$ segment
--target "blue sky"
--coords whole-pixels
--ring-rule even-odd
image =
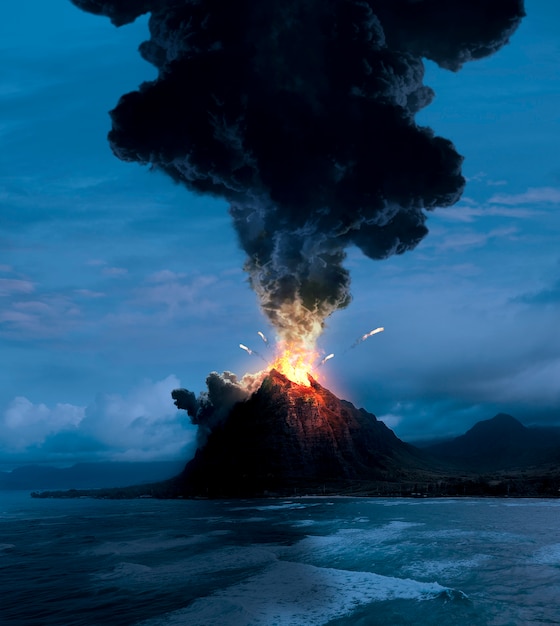
[[[260,362],[239,349],[240,342],[259,349],[259,330],[272,337],[242,270],[244,256],[237,245],[225,202],[193,195],[164,176],[114,158],[106,139],[112,109],[122,94],[153,78],[155,70],[140,58],[136,48],[147,36],[147,19],[116,29],[108,20],[83,13],[66,0],[22,0],[5,8],[0,26],[0,50],[4,68],[0,82],[0,400],[0,463],[11,464],[35,460],[65,463],[98,459],[138,460],[186,458],[192,450],[194,429],[172,403],[169,391],[180,385],[199,392],[209,371],[247,372],[260,369]],[[340,396],[376,414],[406,440],[461,433],[476,421],[505,410],[528,424],[560,424],[560,157],[559,5],[554,1],[526,0],[527,16],[509,45],[491,58],[468,64],[456,75],[427,63],[426,83],[436,90],[436,99],[417,119],[453,141],[465,160],[466,191],[458,205],[429,214],[429,234],[414,251],[376,263],[351,249],[346,264],[351,271],[353,303],[330,319],[320,347],[337,355],[323,367],[323,383]],[[381,324],[387,330],[346,352],[357,337]]]

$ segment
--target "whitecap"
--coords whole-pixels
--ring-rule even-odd
[[[268,505],[257,504],[240,507],[233,507],[229,510],[234,511],[255,510],[262,511],[292,510],[299,510],[314,507],[321,506],[322,502],[307,502],[307,503],[288,501],[286,501],[280,504],[266,504]]]
[[[93,576],[94,580],[120,579],[120,584],[126,587],[146,587],[165,586],[189,583],[193,584],[202,580],[213,578],[218,574],[222,577],[226,572],[249,571],[253,573],[256,569],[265,567],[278,558],[271,549],[256,547],[244,547],[230,546],[180,559],[148,567],[132,563],[120,563],[109,571],[101,572]]]
[[[391,552],[399,548],[387,545],[398,541],[401,546],[403,537],[409,529],[424,525],[420,523],[393,521],[376,528],[343,528],[330,535],[314,535],[310,534],[293,545],[278,550],[279,555],[283,558],[300,560],[320,566],[325,566],[333,563],[358,569],[364,569],[364,559],[369,562],[381,553],[385,558]]]
[[[536,499],[528,499],[521,498],[513,501],[511,500],[505,501],[501,503],[503,506],[512,508],[517,507],[540,507],[555,508],[560,507],[560,500],[556,499],[546,499],[542,500]]]
[[[309,519],[303,519],[299,520],[296,520],[291,523],[291,526],[295,528],[307,527],[316,525],[316,524],[315,520]]]
[[[294,562],[281,561],[272,564],[262,572],[204,598],[197,599],[188,607],[142,623],[143,626],[182,626],[186,624],[210,626],[283,626],[320,626],[331,620],[352,614],[359,607],[375,602],[399,599],[423,601],[441,597],[452,598],[461,593],[442,586],[436,582],[420,582],[415,580],[390,577],[367,572],[322,568]]]
[[[403,573],[422,578],[428,578],[457,575],[469,569],[473,569],[477,568],[491,557],[485,554],[475,554],[469,558],[459,559],[426,560],[413,563],[402,568]]]
[[[116,580],[132,578],[138,579],[148,577],[151,571],[151,567],[140,564],[128,562],[121,562],[115,566],[111,571],[101,572],[95,575],[96,579],[105,581],[112,580]]]
[[[533,561],[540,564],[549,565],[556,565],[560,566],[560,543],[557,543],[544,546],[538,550],[536,552],[533,556]]]

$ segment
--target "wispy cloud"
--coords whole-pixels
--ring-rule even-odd
[[[483,183],[489,186],[502,186],[507,185],[507,180],[497,180],[489,179],[487,172],[479,172],[473,175],[465,177],[468,182]]]
[[[537,216],[546,215],[547,205],[560,203],[560,189],[549,187],[529,188],[526,192],[519,194],[495,194],[483,203],[466,196],[456,205],[438,212],[438,219],[469,223],[481,218],[492,217],[502,217],[508,219],[533,219]]]
[[[15,279],[9,278],[0,278],[0,296],[10,296],[20,294],[27,294],[32,293],[35,289],[34,283],[28,280]]]
[[[560,377],[560,358],[556,356],[549,358],[542,358],[534,362],[522,362],[518,364],[515,373],[499,377],[497,376],[492,380],[478,380],[482,397],[483,392],[492,397],[498,397],[504,402],[529,405],[535,410],[544,407],[548,408],[560,406],[560,388],[558,384]]]
[[[77,295],[89,299],[94,299],[106,297],[107,294],[101,292],[88,289],[77,289],[73,291]]]
[[[541,305],[560,304],[560,279],[554,282],[551,286],[531,293],[525,294],[515,300],[533,304]]]
[[[491,197],[489,201],[492,204],[498,204],[510,206],[533,204],[555,204],[560,203],[560,189],[552,187],[540,187],[538,188],[529,188],[526,192],[519,194],[497,194]]]
[[[388,428],[393,429],[397,427],[403,420],[403,416],[392,413],[387,413],[378,417],[378,419],[384,423]]]
[[[448,208],[440,212],[439,217],[442,219],[458,222],[471,223],[480,218],[491,217],[503,217],[509,219],[533,219],[537,215],[541,215],[542,212],[534,209],[520,208],[514,208],[509,206],[477,205],[472,204],[468,206],[460,205]]]
[[[206,296],[206,292],[209,287],[217,282],[217,277],[210,275],[203,275],[192,277],[166,270],[148,275],[145,286],[136,289],[136,301],[144,306],[165,307],[167,315],[172,316],[187,308],[192,312],[202,313],[215,309],[218,305]]]
[[[481,247],[485,246],[491,239],[506,238],[512,238],[517,234],[517,229],[513,227],[507,227],[505,228],[500,228],[487,232],[474,232],[474,231],[449,235],[436,245],[438,249],[446,251],[451,250],[455,251]]]
[[[120,277],[124,276],[128,274],[128,269],[126,268],[113,265],[109,265],[109,262],[103,259],[96,258],[92,259],[89,259],[85,264],[90,267],[96,268],[96,267],[101,269],[101,275],[108,277]]]
[[[159,271],[149,274],[146,279],[148,282],[161,283],[167,283],[180,280],[186,277],[186,273],[177,273],[168,269],[163,270]]]
[[[11,302],[9,306],[0,311],[0,332],[5,336],[25,338],[42,338],[58,336],[67,334],[76,324],[81,317],[81,310],[68,298],[58,295],[45,295],[41,300],[18,300]]]
[[[119,277],[124,276],[128,274],[128,269],[120,267],[104,267],[101,273],[105,276],[112,277]]]

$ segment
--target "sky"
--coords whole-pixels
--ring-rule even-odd
[[[262,361],[239,349],[239,342],[264,352],[258,330],[274,341],[274,332],[262,314],[242,268],[245,256],[238,246],[226,202],[190,193],[159,172],[115,158],[107,141],[111,111],[121,95],[156,76],[156,70],[139,56],[137,46],[148,37],[146,16],[117,29],[107,19],[82,12],[67,0],[22,0],[5,7],[0,25],[0,140],[0,465],[39,462],[66,464],[87,460],[167,460],[190,457],[194,449],[195,430],[185,413],[173,407],[170,390],[182,386],[199,393],[210,371],[243,373],[261,370]],[[506,411],[528,425],[560,425],[560,156],[560,40],[557,35],[560,7],[554,0],[526,0],[527,15],[507,46],[484,60],[468,63],[456,74],[427,61],[425,83],[437,92],[434,101],[416,119],[450,140],[464,157],[463,172],[468,184],[457,205],[429,213],[429,233],[414,251],[374,262],[352,247],[345,263],[351,274],[352,303],[329,318],[319,344],[324,353],[336,353],[320,370],[320,381],[337,395],[375,414],[406,441],[462,434],[476,422]],[[379,325],[385,331],[350,349],[358,337]]]

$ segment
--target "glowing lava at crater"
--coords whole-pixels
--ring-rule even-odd
[[[261,354],[241,343],[239,347],[250,355],[257,356],[267,363],[267,371],[275,370],[280,373],[293,383],[308,387],[312,386],[309,377],[319,382],[318,369],[335,356],[334,353],[330,353],[319,361],[320,354],[316,347],[316,335],[311,333],[295,338],[292,332],[292,340],[279,340],[276,345],[276,355],[270,362]],[[352,349],[372,336],[384,331],[384,327],[378,327],[358,338],[346,351]],[[254,375],[245,374],[244,381],[251,380],[250,386],[254,383],[255,377],[261,381],[265,374],[264,370]],[[268,340],[260,330],[258,334],[267,346],[270,347]]]
[[[307,350],[301,347],[292,347],[281,344],[279,356],[272,362],[271,368],[275,369],[291,381],[300,385],[306,386],[310,386],[309,375],[317,380],[317,374],[314,369],[318,354],[316,350]]]

